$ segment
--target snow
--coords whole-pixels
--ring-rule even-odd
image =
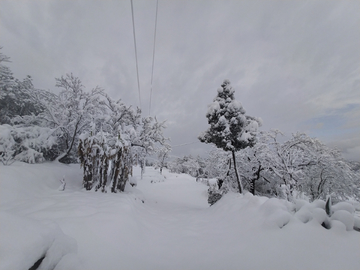
[[[216,101],[215,101],[209,105],[208,108],[207,115],[212,115],[216,112],[220,110],[220,104]]]
[[[347,211],[345,210],[337,210],[339,211],[335,211],[331,217],[332,222],[333,221],[335,220],[339,221],[345,225],[347,231],[353,230],[354,224],[354,216]]]
[[[75,240],[63,234],[58,225],[52,222],[41,222],[31,219],[11,214],[5,211],[1,211],[0,219],[1,229],[0,240],[1,244],[0,249],[0,269],[28,269],[39,259],[46,255],[39,269],[53,269],[65,254],[76,253],[77,245]]]
[[[229,193],[210,208],[207,202],[207,192],[208,186],[185,174],[173,174],[164,169],[162,174],[148,166],[141,180],[140,168],[135,167],[133,181],[137,180],[137,188],[127,185],[124,193],[117,194],[86,191],[81,187],[82,171],[79,165],[65,165],[58,163],[28,164],[16,162],[9,166],[0,166],[0,269],[29,269],[41,256],[46,255],[40,269],[150,269],[330,269],[358,269],[360,262],[360,233],[351,228],[360,222],[352,213],[352,209],[344,203],[332,206],[333,213],[330,218],[325,214],[323,201],[308,202],[298,199],[294,204],[279,199]],[[66,190],[58,191],[59,184],[63,177],[66,181]],[[326,229],[321,225],[325,220],[331,225],[331,229]]]

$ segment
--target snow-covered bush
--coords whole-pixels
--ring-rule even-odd
[[[93,136],[88,136],[84,133],[80,138],[80,142],[78,148],[79,158],[84,171],[83,186],[88,190],[94,189],[95,191],[100,190],[103,192],[107,192],[109,190],[114,193],[120,191],[124,191],[125,187],[130,175],[132,174],[132,157],[130,145],[125,142],[121,139],[120,135],[114,144],[109,144],[107,138],[112,137],[108,134],[101,131]]]
[[[43,162],[44,160],[43,154],[33,149],[30,148],[24,151],[15,156],[15,160],[17,160],[28,163],[32,164],[37,163]]]
[[[4,124],[6,125],[0,125],[0,158],[1,162],[5,165],[10,165],[14,160],[15,153],[16,149],[16,143],[12,135],[11,134],[12,127],[9,125]]]
[[[34,125],[35,126],[9,125],[5,124],[0,126],[0,143],[1,161],[5,164],[11,163],[11,160],[17,160],[29,163],[37,163],[45,160],[43,153],[50,153],[57,144],[57,137],[53,130],[49,128],[45,128]]]
[[[328,199],[326,202],[322,200],[316,200],[311,203],[303,200],[295,200],[295,212],[294,216],[302,222],[305,223],[311,222],[315,222],[323,227],[327,229],[332,229],[333,227],[339,229],[339,224],[341,223],[345,231],[359,230],[358,222],[359,218],[355,216],[355,210],[352,204],[348,202],[340,202],[336,204],[331,206],[331,199]]]

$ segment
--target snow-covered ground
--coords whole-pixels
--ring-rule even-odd
[[[276,199],[270,199],[249,195],[228,194],[210,208],[207,203],[207,186],[184,174],[174,174],[164,171],[163,176],[152,168],[147,168],[142,180],[138,168],[133,169],[138,184],[136,188],[128,187],[125,193],[107,194],[84,191],[81,187],[82,173],[78,165],[64,165],[56,162],[32,165],[17,162],[9,166],[0,166],[0,269],[28,269],[40,258],[46,256],[39,269],[117,269],[278,269],[360,269],[360,234],[350,227],[360,219],[353,218],[352,208],[347,204],[334,207],[333,221],[326,218],[321,201],[311,204],[300,201],[295,205]],[[327,230],[320,225],[325,220],[331,223],[331,229]],[[63,176],[67,182],[64,192],[59,190]]]

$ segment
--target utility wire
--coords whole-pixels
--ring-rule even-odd
[[[152,67],[151,78],[151,88],[150,93],[149,110],[149,116],[151,113],[151,108],[152,98],[153,82],[154,64],[155,57],[156,39],[157,27],[158,9],[158,0],[157,0],[156,5],[155,25],[154,30],[154,34],[153,51]]]
[[[193,142],[180,144],[178,145],[172,145],[172,147],[176,147],[190,145],[196,143],[200,143],[200,141],[195,141]]]
[[[142,107],[141,104],[141,95],[139,79],[138,59],[137,54],[136,36],[135,31],[134,13],[133,2],[133,1],[134,0],[131,0],[131,7],[132,15],[133,33],[134,40],[135,54],[136,66],[137,76],[138,90],[139,96],[139,100],[140,108]]]

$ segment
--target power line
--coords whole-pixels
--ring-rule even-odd
[[[136,36],[135,31],[134,13],[133,2],[133,1],[134,0],[131,0],[131,7],[132,15],[133,33],[134,40],[135,54],[136,65],[137,77],[138,88],[139,98],[140,108],[142,107],[141,104],[141,95],[139,79],[138,59],[137,54]]]
[[[150,93],[149,110],[149,116],[151,113],[151,107],[152,99],[153,81],[154,63],[155,57],[156,39],[157,26],[158,8],[158,0],[157,0],[156,5],[155,25],[154,30],[154,34],[153,51],[152,67],[151,78],[151,88]]]
[[[176,147],[190,145],[196,143],[200,143],[200,141],[196,141],[188,143],[187,143],[176,145],[172,145],[172,147]]]

